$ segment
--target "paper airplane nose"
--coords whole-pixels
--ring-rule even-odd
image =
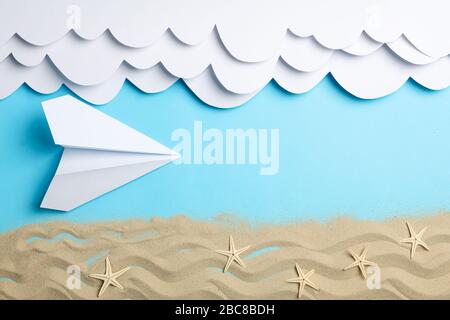
[[[42,208],[64,211],[71,210],[154,170],[180,157],[177,153],[140,132],[80,101],[71,96],[67,95],[61,97],[45,101],[42,104],[55,143],[63,146],[64,150],[58,167],[41,204]]]

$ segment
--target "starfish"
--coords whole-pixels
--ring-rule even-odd
[[[308,271],[305,275],[302,270],[298,264],[296,264],[295,266],[298,274],[297,278],[288,279],[287,282],[294,283],[298,283],[299,285],[298,294],[298,298],[300,299],[304,290],[305,286],[306,285],[307,285],[318,291],[319,291],[319,289],[309,278],[313,275],[315,271],[313,270]]]
[[[235,261],[240,265],[245,268],[245,264],[239,256],[242,253],[250,248],[250,246],[247,246],[243,248],[237,250],[235,247],[234,241],[231,235],[230,234],[229,241],[229,251],[223,250],[216,250],[217,253],[227,256],[228,258],[227,262],[223,270],[225,274],[233,261]]]
[[[359,267],[360,270],[364,279],[368,278],[367,277],[367,274],[365,268],[365,266],[377,266],[377,264],[373,262],[366,260],[367,248],[364,248],[360,256],[356,255],[355,253],[350,250],[349,251],[355,261],[354,262],[343,269],[345,271],[355,267]]]
[[[429,251],[430,249],[426,243],[422,240],[422,237],[424,233],[427,229],[428,227],[423,228],[419,233],[416,233],[411,225],[407,222],[406,223],[409,230],[410,236],[411,237],[402,240],[399,242],[404,243],[411,243],[410,259],[413,259],[416,250],[418,245],[422,246],[424,248]]]
[[[109,256],[107,257],[106,258],[106,267],[105,274],[93,274],[89,275],[89,277],[101,280],[103,281],[103,283],[98,295],[98,297],[101,297],[108,287],[110,285],[112,285],[121,289],[123,289],[122,284],[118,283],[117,278],[118,278],[130,269],[130,267],[127,267],[119,271],[113,273],[112,270],[110,261]]]

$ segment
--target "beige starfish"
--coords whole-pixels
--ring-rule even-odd
[[[345,271],[355,267],[358,267],[360,270],[364,279],[368,278],[367,277],[365,266],[377,266],[377,264],[373,262],[366,260],[367,248],[364,248],[360,256],[356,255],[355,253],[350,250],[349,251],[355,261],[356,262],[354,262],[343,269]]]
[[[223,270],[225,274],[233,261],[235,261],[240,265],[245,268],[245,264],[239,256],[242,253],[250,248],[250,246],[247,246],[243,248],[237,250],[235,247],[234,241],[231,235],[230,234],[229,241],[229,251],[223,250],[216,250],[217,253],[227,256],[228,258],[227,262]]]
[[[101,280],[103,281],[103,283],[98,295],[98,297],[101,297],[110,284],[121,289],[123,289],[122,285],[116,280],[127,271],[131,268],[127,267],[119,271],[113,273],[112,270],[110,261],[108,256],[106,259],[106,267],[105,274],[93,274],[89,275],[89,277]]]
[[[430,251],[430,249],[426,243],[422,240],[422,237],[424,233],[427,229],[428,227],[423,228],[419,233],[415,233],[415,232],[412,226],[407,222],[406,223],[409,230],[410,236],[411,237],[402,240],[399,242],[404,243],[411,243],[410,259],[413,259],[416,250],[418,245],[422,246],[424,248],[429,251]]]
[[[292,283],[297,283],[299,284],[298,293],[298,298],[300,299],[303,293],[305,286],[306,285],[307,285],[318,291],[320,290],[309,278],[313,275],[315,271],[313,270],[308,271],[305,275],[302,270],[298,264],[296,262],[296,265],[295,265],[298,276],[297,278],[288,279],[287,282]]]

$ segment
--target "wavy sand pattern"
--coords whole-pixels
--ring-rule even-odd
[[[264,225],[252,226],[223,215],[211,223],[194,221],[182,216],[166,219],[155,218],[149,221],[136,220],[81,224],[63,222],[26,226],[11,232],[0,235],[0,299],[96,299],[101,282],[87,277],[91,273],[104,273],[104,258],[109,254],[114,271],[129,266],[133,267],[119,279],[125,289],[109,288],[101,299],[296,299],[297,286],[285,280],[297,276],[294,266],[296,262],[304,269],[316,269],[312,280],[322,289],[317,292],[306,287],[303,299],[450,299],[450,213],[418,219],[408,219],[417,231],[426,226],[430,226],[424,235],[424,240],[431,248],[430,253],[419,247],[412,262],[409,258],[409,246],[398,241],[409,236],[405,218],[379,222],[357,221],[347,218],[336,219],[326,224],[312,222],[284,225]],[[368,259],[377,263],[381,270],[381,290],[369,290],[356,268],[345,272],[341,270],[353,261],[346,251],[349,247],[359,254],[363,247],[368,247]],[[234,263],[225,275],[222,270],[227,258],[214,252],[218,249],[228,249],[228,238],[232,233],[237,248],[252,245],[243,255],[247,268],[243,269]],[[81,269],[81,289],[72,291],[66,287],[68,265],[78,265]]]

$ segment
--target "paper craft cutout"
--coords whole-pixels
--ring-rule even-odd
[[[69,211],[164,165],[178,158],[177,153],[134,129],[70,96],[65,96],[45,101],[42,104],[55,143],[64,147],[64,151],[54,177],[51,182],[41,204],[42,208],[64,211]]]
[[[378,42],[373,39],[364,32],[363,32],[358,39],[358,40],[348,47],[341,49],[345,52],[355,55],[363,56],[368,55],[374,52],[378,49],[384,44],[379,42]]]
[[[254,96],[272,79],[292,93],[302,93],[312,89],[326,74],[331,74],[344,89],[362,99],[378,98],[394,92],[410,77],[431,90],[442,89],[450,85],[450,20],[446,17],[450,9],[450,2],[446,0],[398,0],[394,1],[374,0],[280,0],[249,0],[243,1],[197,0],[189,5],[183,0],[137,0],[132,7],[125,1],[83,0],[61,0],[56,4],[49,0],[26,3],[22,0],[4,0],[0,6],[0,17],[6,26],[0,30],[0,99],[8,96],[24,83],[40,93],[54,92],[63,84],[82,98],[94,104],[103,104],[112,100],[120,90],[126,79],[143,91],[151,93],[164,90],[181,78],[201,101],[213,106],[228,108],[242,105]],[[71,14],[80,14],[80,26],[67,24]]]
[[[394,41],[403,34],[422,52],[433,57],[448,55],[450,51],[450,39],[447,34],[450,27],[448,16],[450,3],[446,0],[398,0],[394,1],[376,0],[277,0],[228,0],[197,0],[189,4],[184,0],[135,0],[132,7],[127,1],[84,0],[61,0],[57,2],[50,0],[33,1],[23,0],[4,0],[1,4],[0,17],[3,27],[0,31],[0,45],[16,34],[31,44],[39,46],[48,45],[62,38],[70,29],[70,14],[78,14],[74,11],[68,13],[68,8],[79,8],[81,26],[74,30],[84,39],[93,40],[100,36],[105,30],[109,30],[120,43],[129,47],[144,47],[155,43],[167,29],[171,29],[180,41],[188,45],[197,45],[203,41],[216,25],[226,47],[236,54],[238,59],[251,60],[265,60],[271,55],[276,45],[280,43],[287,29],[299,36],[314,36],[321,44],[330,49],[342,49],[354,43],[363,31],[376,41],[383,43]]]
[[[244,82],[238,77],[233,78],[230,69],[209,67],[197,76],[183,80],[198,98],[211,106],[229,108],[242,105],[255,95],[273,78],[281,87],[292,93],[303,93],[311,89],[330,73],[342,87],[350,93],[362,99],[370,99],[382,97],[397,90],[410,78],[432,90],[440,90],[450,86],[450,57],[446,56],[432,63],[424,65],[413,65],[394,55],[389,49],[384,46],[368,56],[355,56],[336,50],[327,63],[321,68],[315,71],[306,72],[300,71],[289,65],[282,59],[278,59],[275,65],[268,64],[266,69],[242,68],[241,71],[249,70],[245,77],[249,81]],[[110,79],[97,85],[85,86],[74,83],[59,73],[47,59],[35,67],[25,67],[15,62],[12,57],[0,62],[0,73],[6,75],[0,78],[0,98],[5,98],[26,82],[33,90],[46,94],[58,90],[63,83],[77,95],[94,104],[103,104],[112,100],[118,93],[127,79],[142,91],[150,93],[164,91],[179,79],[170,74],[162,64],[158,64],[151,68],[142,70],[134,68],[123,63]]]

